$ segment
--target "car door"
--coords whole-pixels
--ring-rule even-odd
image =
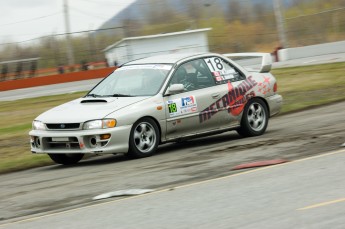
[[[167,95],[164,98],[164,102],[166,106],[167,127],[166,140],[183,137],[215,130],[221,128],[221,124],[220,117],[217,111],[217,107],[211,105],[221,98],[222,90],[223,85],[217,85],[215,80],[208,68],[206,62],[202,58],[189,61],[180,65],[176,70],[171,79],[168,86],[175,84],[183,84],[184,88],[183,92],[175,94]],[[212,117],[205,122],[205,117]]]
[[[216,106],[219,113],[220,120],[223,127],[229,127],[238,125],[241,122],[242,112],[246,103],[251,97],[255,96],[254,91],[252,90],[257,83],[253,80],[251,76],[247,77],[241,71],[228,61],[218,56],[212,56],[204,59],[207,64],[208,68],[215,79],[217,85],[219,85],[221,97],[216,101],[213,106]],[[206,121],[210,117],[205,117]]]

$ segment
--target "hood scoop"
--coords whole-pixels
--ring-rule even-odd
[[[79,103],[107,103],[107,100],[103,99],[90,99],[86,100],[83,100]]]

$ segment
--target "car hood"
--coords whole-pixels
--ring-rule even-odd
[[[110,97],[108,98],[82,98],[74,100],[51,109],[39,115],[36,119],[45,123],[80,123],[91,120],[100,119],[104,118],[111,113],[141,101],[150,98],[148,97]]]

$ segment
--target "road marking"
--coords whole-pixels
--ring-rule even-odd
[[[307,61],[303,62],[304,64],[311,63],[319,60],[309,60],[311,61]]]
[[[297,209],[298,210],[306,210],[316,208],[325,206],[337,203],[344,202],[345,200],[345,198],[341,198],[343,199],[339,199],[330,201],[317,204],[308,206],[303,208]]]
[[[171,188],[164,189],[153,192],[135,196],[128,197],[120,199],[116,199],[111,201],[95,204],[90,205],[67,210],[64,210],[59,212],[55,212],[40,216],[33,216],[35,217],[20,220],[3,224],[0,224],[0,227],[2,227],[19,223],[28,222],[37,220],[48,217],[53,216],[59,215],[76,211],[83,209],[87,209],[104,205],[130,200],[160,193],[178,189],[194,186],[211,182],[216,181],[223,180],[229,178],[236,177],[261,171],[266,170],[273,168],[280,167],[296,163],[305,161],[319,158],[329,156],[340,153],[345,153],[345,149],[339,150],[323,154],[306,158],[293,161],[281,164],[274,165],[251,170],[235,174],[228,175],[223,177],[215,178],[197,182],[183,185]]]
[[[175,189],[187,187],[201,184],[206,183],[213,181],[221,180],[233,177],[235,177],[261,171],[283,166],[305,161],[322,157],[329,156],[336,154],[345,152],[345,150],[343,149],[341,150],[335,151],[319,155],[306,158],[293,161],[281,164],[274,165],[251,170],[239,173],[217,178],[209,179],[210,180],[201,181],[189,184],[179,186],[174,188]],[[153,193],[149,193],[149,194],[153,194],[156,192],[151,192]]]

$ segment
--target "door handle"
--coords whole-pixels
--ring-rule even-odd
[[[220,97],[220,93],[214,93],[216,94],[212,94],[212,98],[215,99],[219,99]]]

